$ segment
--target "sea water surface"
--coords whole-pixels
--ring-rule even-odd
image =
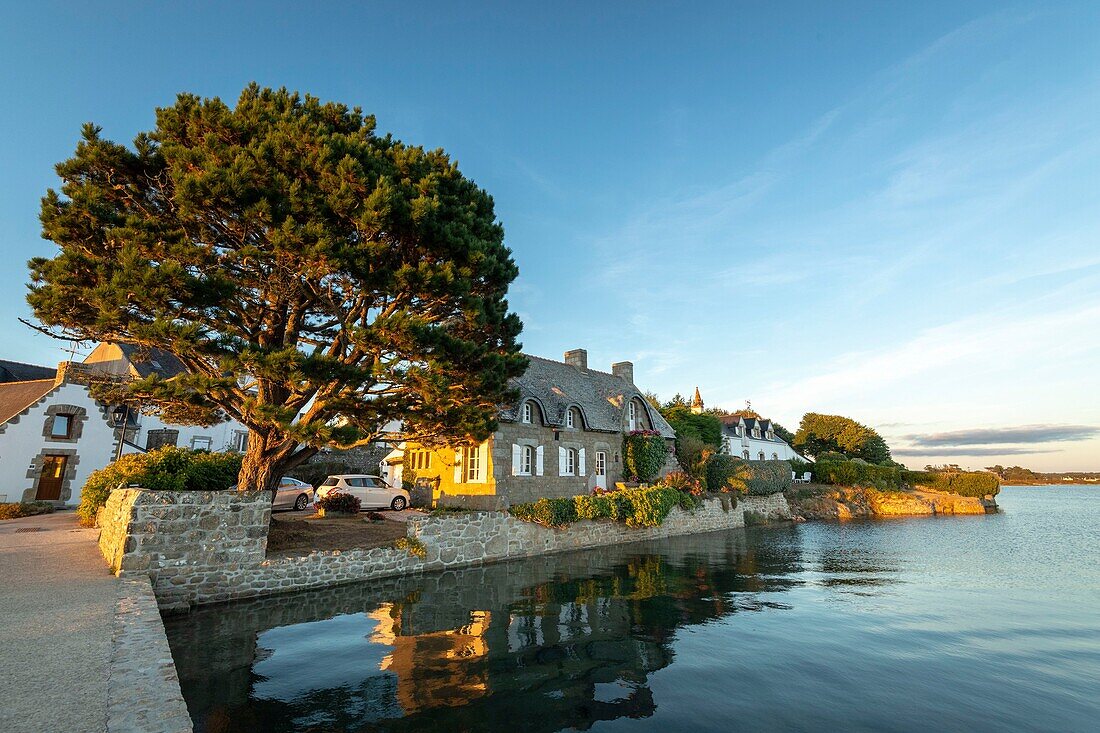
[[[1100,487],[1005,487],[999,515],[789,525],[699,535],[202,608],[167,622],[168,635],[196,731],[214,733],[237,731],[663,731],[1100,731]]]

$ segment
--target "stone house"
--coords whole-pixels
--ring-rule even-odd
[[[624,436],[635,430],[657,431],[665,440],[669,454],[661,475],[677,468],[674,453],[675,431],[635,386],[632,362],[613,363],[610,373],[589,369],[585,349],[567,351],[562,362],[531,356],[527,371],[511,383],[521,397],[500,409],[498,430],[487,440],[477,445],[433,448],[407,442],[403,457],[405,480],[431,492],[431,504],[496,510],[543,497],[565,497],[591,493],[595,488],[607,489],[624,480],[622,449]]]
[[[82,363],[62,362],[55,371],[42,367],[17,370],[20,375],[49,377],[0,382],[0,502],[45,500],[60,505],[79,505],[80,491],[91,472],[109,464],[119,455],[147,451],[167,444],[214,451],[245,449],[248,429],[233,420],[210,426],[174,425],[132,408],[125,409],[98,401],[90,394],[88,383],[105,373],[121,376],[144,377],[156,373],[167,379],[183,371],[183,365],[172,355],[153,348],[143,359],[135,347],[100,344]]]

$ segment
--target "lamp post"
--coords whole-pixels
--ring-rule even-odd
[[[120,438],[118,445],[118,449],[115,462],[121,459],[126,438],[126,433],[129,416],[129,408],[128,404],[124,403],[115,407],[113,411],[113,416],[117,425],[121,426]]]

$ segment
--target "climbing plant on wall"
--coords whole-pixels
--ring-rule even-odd
[[[665,462],[667,451],[664,438],[657,431],[643,430],[635,430],[625,436],[623,442],[623,455],[625,474],[629,479],[645,482],[653,480],[658,474]]]

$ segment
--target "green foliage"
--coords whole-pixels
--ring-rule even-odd
[[[707,478],[706,466],[711,457],[716,454],[716,450],[710,445],[699,438],[688,436],[682,437],[678,436],[675,445],[677,460],[688,475],[698,481],[705,486]]]
[[[1000,480],[996,475],[988,472],[955,472],[951,473],[935,473],[929,488],[957,494],[964,496],[981,498],[987,495],[996,496],[1000,490]]]
[[[0,520],[14,519],[42,514],[52,513],[55,509],[53,505],[47,502],[20,502],[18,503],[0,503]]]
[[[824,483],[853,487],[872,488],[882,491],[916,487],[920,486],[964,496],[981,497],[999,494],[1000,482],[996,475],[986,472],[943,472],[911,471],[895,465],[889,466],[876,465],[856,460],[821,460],[813,468],[815,480]]]
[[[211,453],[169,446],[145,453],[129,454],[99,470],[92,472],[81,490],[81,503],[76,512],[82,524],[91,526],[100,507],[104,506],[112,489],[133,485],[152,490],[197,491],[226,490],[234,484],[241,469],[242,455],[235,453]]]
[[[497,405],[515,396],[507,381],[527,368],[516,341],[522,325],[504,296],[518,273],[489,194],[465,177],[442,149],[428,150],[375,134],[375,118],[340,104],[251,84],[232,108],[219,99],[180,94],[174,105],[157,110],[154,130],[138,134],[131,148],[102,138],[98,126],[86,124],[73,157],[55,167],[62,186],[43,197],[40,217],[44,236],[60,248],[56,257],[31,259],[29,303],[38,319],[56,334],[82,341],[103,341],[162,349],[179,358],[189,371],[166,381],[158,377],[95,385],[99,397],[140,403],[172,421],[211,424],[231,414],[251,429],[240,489],[273,488],[279,477],[324,447],[350,447],[378,438],[385,423],[400,418],[408,437],[424,441],[457,438],[482,440],[495,430]]]
[[[671,404],[659,411],[675,430],[678,442],[685,438],[694,438],[702,441],[716,450],[720,449],[722,442],[721,436],[722,424],[716,415],[706,413],[696,414],[692,413],[689,407],[683,404]]]
[[[646,430],[635,430],[624,436],[622,449],[625,471],[625,475],[635,480],[645,482],[653,480],[665,463],[667,452],[665,440],[658,432]]]
[[[809,472],[813,475],[814,469],[814,464],[796,457],[792,457],[787,461],[792,471],[800,478],[801,478],[804,473]]]
[[[765,514],[752,510],[746,510],[744,513],[744,517],[745,525],[749,527],[766,525],[769,523],[768,518]]]
[[[401,537],[394,541],[394,547],[398,549],[402,549],[407,551],[411,555],[422,559],[426,557],[427,553],[427,549],[423,542],[417,538]]]
[[[748,481],[752,476],[749,463],[740,458],[724,454],[715,454],[706,462],[706,486],[708,491],[728,493],[745,493],[748,488]]]
[[[327,512],[332,512],[356,514],[361,510],[361,502],[359,498],[353,495],[342,492],[333,492],[315,501],[316,507]]]
[[[542,498],[535,502],[512,505],[510,509],[511,514],[520,519],[550,527],[563,527],[579,519],[573,496],[568,498]]]
[[[826,453],[837,452],[848,458],[859,458],[875,464],[881,464],[890,460],[890,451],[885,442],[876,431],[847,417],[814,413],[805,413],[793,441],[793,447],[800,452],[821,459]]]
[[[751,475],[747,482],[747,494],[755,496],[762,496],[780,493],[788,489],[792,485],[789,465],[787,461],[780,460],[750,461],[748,465]]]
[[[594,495],[552,499],[544,498],[532,503],[512,505],[509,511],[516,518],[550,527],[561,528],[581,519],[611,519],[633,527],[659,526],[674,506],[680,506],[686,509],[694,508],[695,502],[689,495],[669,487],[658,486],[645,488],[627,489]]]

